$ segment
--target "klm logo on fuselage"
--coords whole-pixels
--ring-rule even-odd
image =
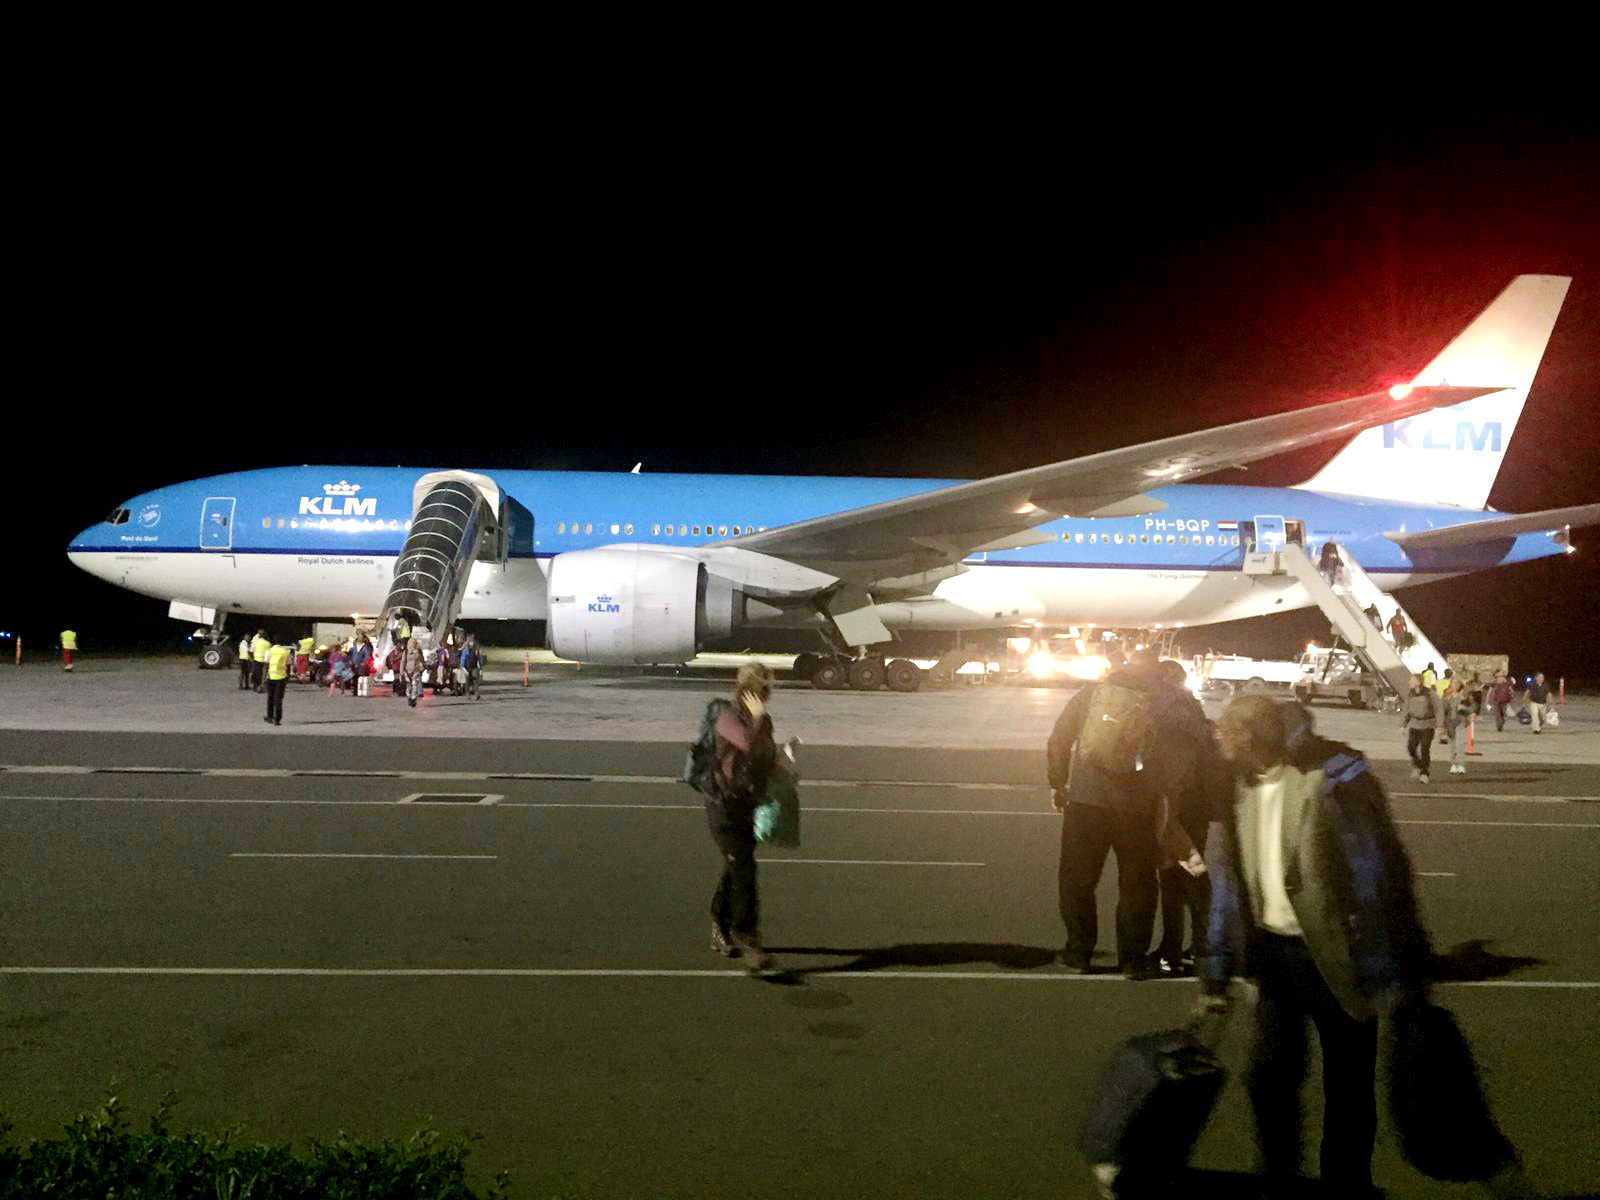
[[[322,486],[324,495],[320,497],[300,497],[298,515],[369,517],[376,515],[376,497],[357,498],[356,493],[361,490],[360,485],[342,482]]]
[[[621,612],[621,605],[615,602],[608,596],[598,596],[595,601],[588,604],[586,609],[590,613],[597,613],[604,614]]]
[[[1484,422],[1481,426],[1468,421],[1455,422],[1453,445],[1449,439],[1448,427],[1428,426],[1421,432],[1420,441],[1412,441],[1419,434],[1410,428],[1416,418],[1383,424],[1383,445],[1386,450],[1401,447],[1410,449],[1502,452],[1502,427],[1499,421]]]

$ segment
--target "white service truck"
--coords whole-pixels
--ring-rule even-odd
[[[1260,660],[1234,656],[1215,656],[1207,655],[1197,661],[1202,689],[1225,694],[1244,693],[1289,693],[1301,676],[1300,662],[1289,660]]]
[[[1294,694],[1303,704],[1319,698],[1336,698],[1346,700],[1353,708],[1372,708],[1385,692],[1379,677],[1368,670],[1352,652],[1343,649],[1311,648],[1302,654],[1299,663],[1299,674],[1293,685]]]

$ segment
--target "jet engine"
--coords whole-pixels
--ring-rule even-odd
[[[565,552],[554,557],[550,565],[548,625],[550,648],[561,657],[592,663],[645,665],[688,662],[707,638],[726,635],[745,620],[746,597],[731,581],[709,573],[703,563],[684,555],[617,548]]]

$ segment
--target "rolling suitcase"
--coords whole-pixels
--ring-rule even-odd
[[[1192,1148],[1206,1126],[1225,1081],[1225,1071],[1213,1050],[1201,1041],[1195,1026],[1130,1037],[1114,1050],[1102,1074],[1080,1133],[1079,1146],[1108,1196],[1129,1195],[1174,1176],[1185,1167]]]

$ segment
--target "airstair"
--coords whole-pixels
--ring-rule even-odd
[[[426,474],[415,483],[412,525],[400,554],[379,624],[381,641],[377,649],[380,663],[393,645],[396,619],[403,616],[430,645],[456,621],[473,564],[481,560],[504,564],[508,551],[506,497],[489,477],[465,471],[445,471]]]
[[[1340,566],[1331,584],[1299,544],[1288,542],[1259,549],[1252,547],[1245,557],[1243,570],[1248,576],[1292,576],[1301,583],[1329,619],[1336,633],[1401,696],[1406,695],[1410,675],[1420,674],[1430,662],[1441,676],[1449,664],[1394,597],[1380,589],[1341,545],[1337,547]],[[1404,648],[1397,648],[1385,632],[1396,611],[1401,612],[1412,639]],[[1376,611],[1375,621],[1368,610]]]

